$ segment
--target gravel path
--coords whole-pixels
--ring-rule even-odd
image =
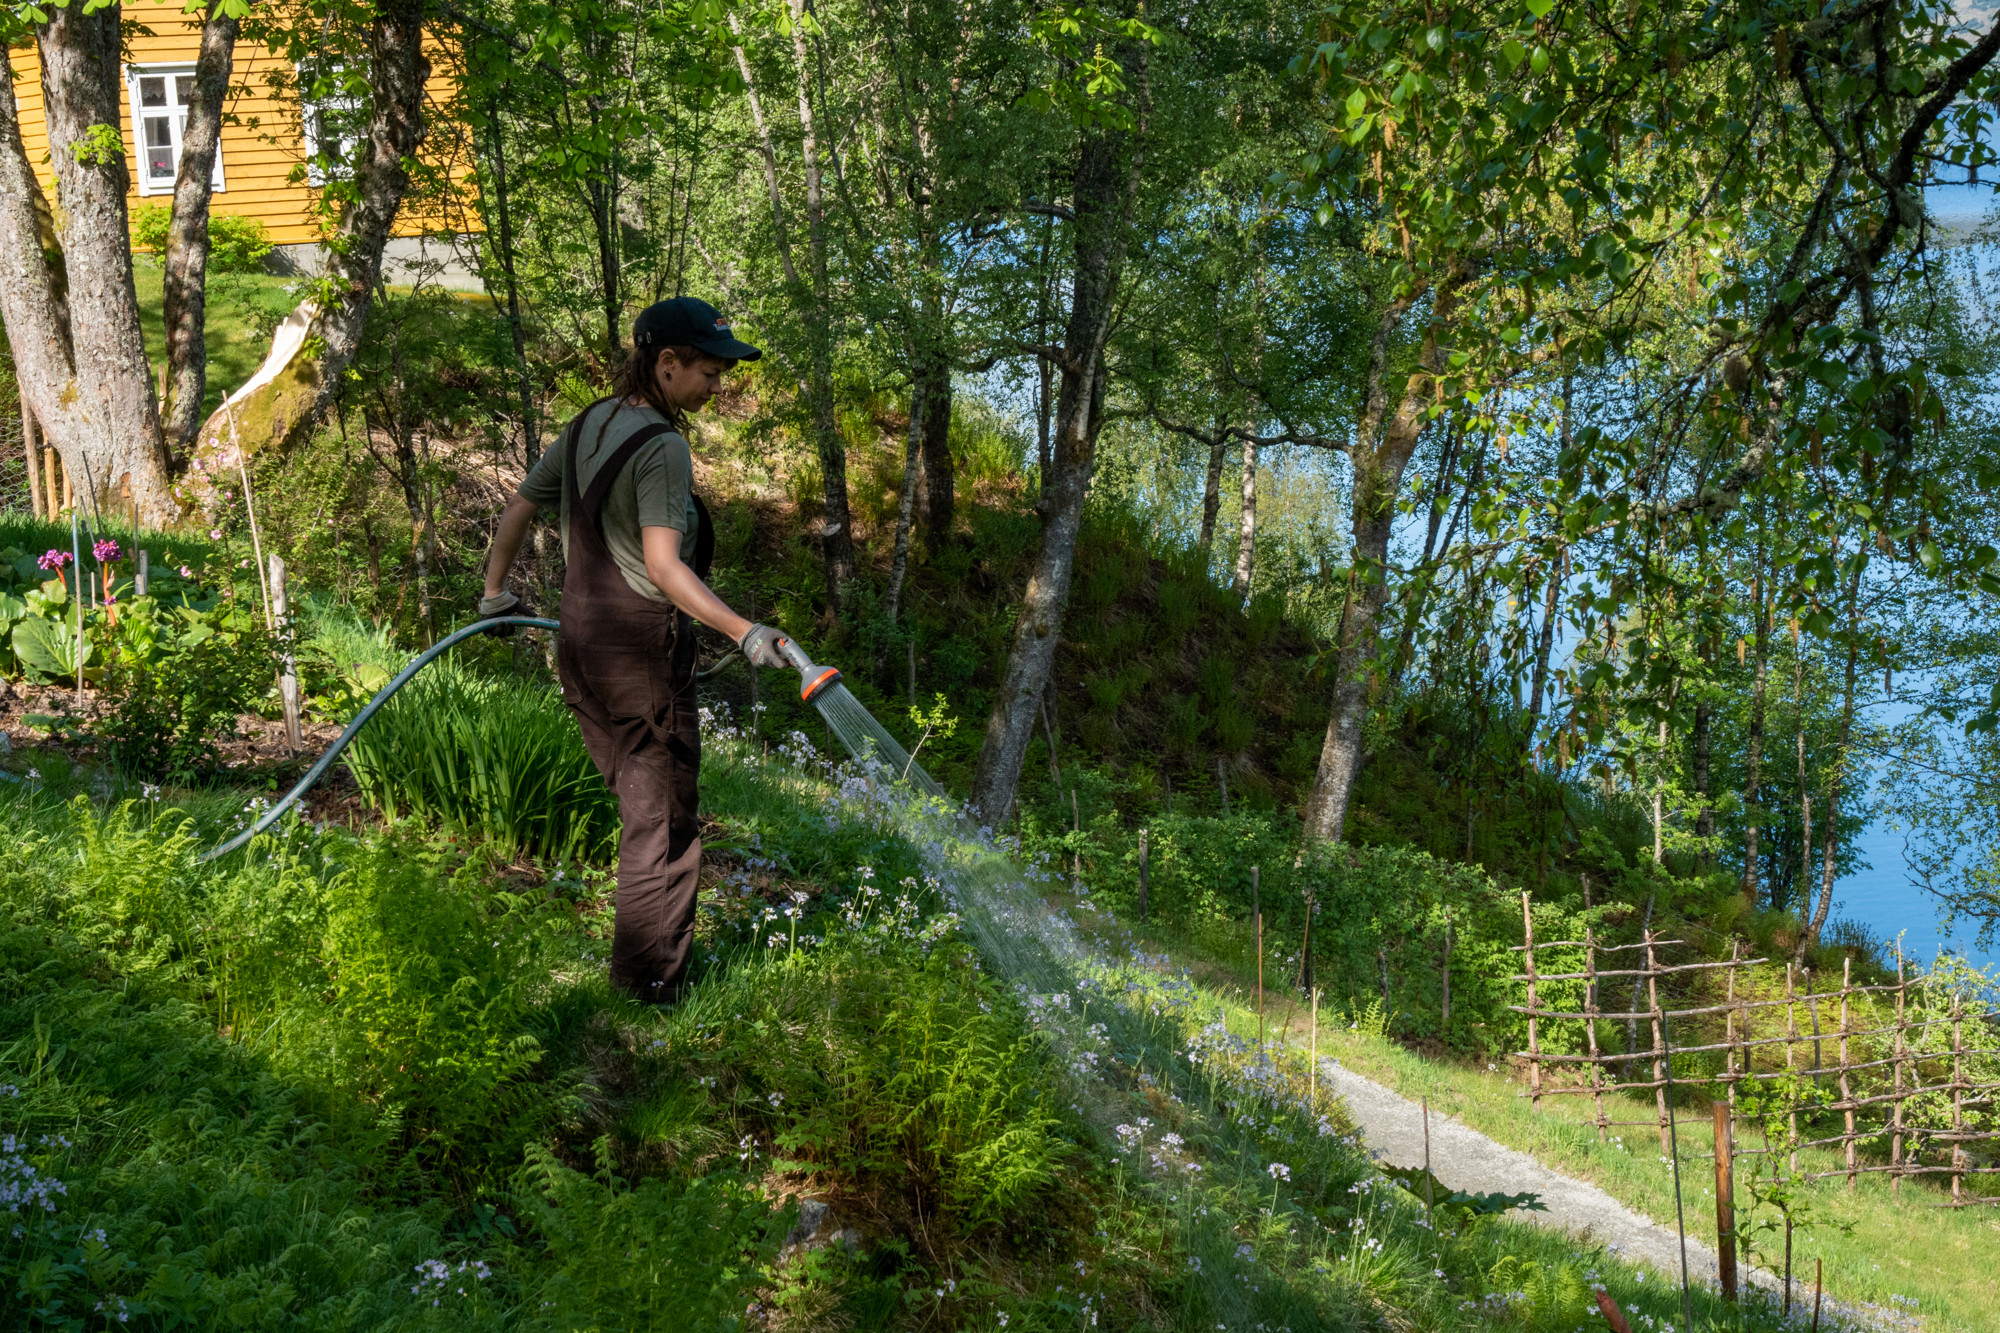
[[[1672,1225],[1661,1226],[1625,1207],[1601,1188],[1552,1170],[1525,1154],[1498,1143],[1450,1116],[1432,1111],[1429,1124],[1431,1167],[1438,1180],[1455,1190],[1471,1193],[1535,1191],[1549,1211],[1516,1214],[1538,1224],[1554,1227],[1621,1252],[1625,1258],[1645,1264],[1678,1282],[1680,1267],[1679,1239]],[[1425,1157],[1423,1115],[1420,1105],[1329,1060],[1321,1060],[1321,1076],[1343,1096],[1368,1148],[1393,1166],[1422,1166]],[[1718,1280],[1715,1252],[1690,1235],[1687,1242],[1688,1273],[1694,1282]],[[1760,1272],[1745,1275],[1752,1280],[1779,1285]]]

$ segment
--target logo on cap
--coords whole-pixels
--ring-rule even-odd
[[[718,318],[715,323],[714,328],[716,332],[723,333],[727,333],[731,331],[731,324],[724,319]]]

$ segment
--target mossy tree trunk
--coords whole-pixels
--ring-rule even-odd
[[[126,199],[129,177],[119,130],[124,94],[121,66],[121,7],[115,3],[87,14],[74,4],[49,10],[48,21],[33,28],[41,63],[44,113],[57,196],[53,208],[43,195],[24,148],[14,87],[0,90],[0,320],[4,320],[23,396],[68,470],[86,515],[135,507],[143,521],[162,527],[178,519],[134,286]]]

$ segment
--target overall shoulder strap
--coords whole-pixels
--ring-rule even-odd
[[[690,497],[696,510],[698,525],[692,556],[691,566],[698,578],[707,583],[712,565],[715,547],[715,533],[709,510],[699,495],[691,492]]]
[[[577,449],[584,421],[593,410],[605,403],[612,401],[612,396],[605,396],[594,401],[572,417],[559,438],[556,446],[564,451],[564,508],[573,513],[579,501],[576,479]]]
[[[673,426],[663,422],[654,422],[641,427],[619,446],[599,467],[587,492],[582,495],[580,511],[594,527],[601,529],[601,509],[611,485],[640,448],[661,435],[673,432]]]

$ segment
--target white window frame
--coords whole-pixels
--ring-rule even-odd
[[[191,63],[159,63],[155,64],[127,64],[125,68],[128,102],[137,159],[134,175],[140,196],[173,195],[183,148],[183,137],[188,108],[177,103],[177,77],[192,77],[196,67]],[[172,146],[175,179],[154,182],[148,169],[145,120],[148,115],[158,119],[161,115],[159,108],[142,109],[140,83],[145,77],[163,77],[169,98],[166,114]],[[226,191],[222,147],[218,140],[212,176],[212,190],[218,193]]]
[[[313,188],[323,188],[330,179],[345,179],[348,174],[344,171],[331,176],[317,164],[320,141],[319,118],[325,111],[358,112],[362,104],[359,98],[337,96],[310,100],[301,92],[299,102],[302,151],[307,166],[307,184]],[[353,149],[366,137],[364,130],[342,138],[337,156],[344,162],[351,157]],[[309,71],[306,65],[300,64],[294,67],[302,90]]]

